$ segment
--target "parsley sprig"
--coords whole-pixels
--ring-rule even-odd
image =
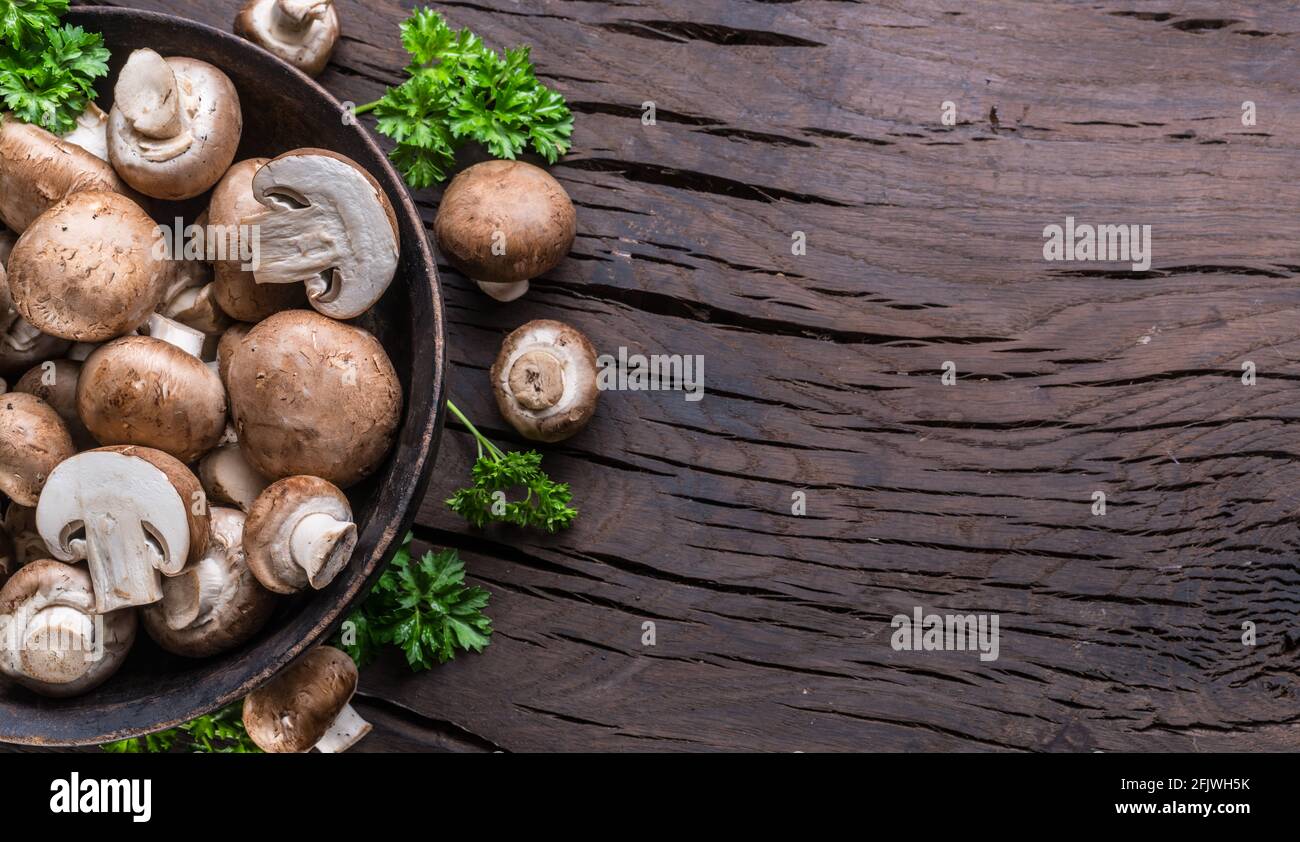
[[[32,39],[38,40],[45,30],[57,27],[59,20],[68,10],[69,0],[0,0],[0,40],[20,47]]]
[[[394,140],[398,146],[389,155],[412,187],[425,188],[446,179],[455,162],[456,149],[470,139],[481,143],[497,158],[514,159],[529,145],[551,164],[568,151],[574,121],[562,95],[537,81],[527,45],[507,50],[503,56],[490,48],[468,28],[453,30],[438,13],[423,7],[401,25],[402,44],[412,58],[406,83],[388,90],[381,100],[356,108],[357,115],[375,111],[378,131]]]
[[[457,649],[480,652],[489,644],[493,621],[482,613],[491,596],[481,587],[464,585],[465,567],[454,548],[428,553],[416,561],[410,553],[412,536],[408,535],[403,545],[361,606],[351,612],[334,644],[350,655],[360,667],[372,662],[383,645],[395,645],[403,651],[410,667],[417,671],[431,669],[435,662],[444,663],[454,658]]]
[[[448,401],[448,408],[475,437],[478,447],[478,458],[472,470],[473,486],[458,491],[446,501],[450,509],[480,529],[489,522],[502,522],[524,527],[544,528],[551,533],[570,527],[578,511],[570,506],[572,496],[568,484],[554,482],[541,468],[542,455],[536,451],[504,451],[486,438],[452,402]],[[514,489],[524,489],[527,493],[523,500],[510,501],[506,495]]]
[[[77,119],[96,97],[95,80],[108,74],[109,51],[104,47],[102,36],[71,25],[59,26],[58,19],[67,9],[67,0],[0,0],[0,96],[6,108],[24,122],[36,124],[56,134],[66,134],[75,128]]]
[[[242,722],[242,702],[237,702],[211,714],[199,717],[178,727],[142,737],[129,739],[102,745],[101,749],[110,753],[167,753],[180,746],[190,753],[261,753],[248,735]]]

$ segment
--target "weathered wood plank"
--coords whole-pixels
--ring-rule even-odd
[[[1297,630],[1296,510],[1300,272],[1290,221],[1300,200],[1300,97],[1292,83],[1300,7],[1194,2],[1152,15],[1143,4],[730,2],[621,4],[479,0],[438,6],[497,45],[531,42],[541,74],[570,98],[578,115],[575,150],[553,170],[578,202],[581,233],[573,257],[513,306],[496,306],[447,269],[452,395],[497,438],[514,446],[486,391],[486,373],[503,333],[530,318],[566,318],[602,349],[704,355],[708,396],[697,404],[670,393],[608,393],[589,431],[547,453],[548,470],[572,484],[583,514],[572,531],[553,538],[497,529],[474,533],[439,503],[469,474],[469,437],[449,430],[420,519],[420,538],[461,547],[475,578],[493,592],[494,642],[488,651],[413,677],[393,658],[365,670],[362,690],[391,715],[370,743],[487,749],[1294,750]],[[324,81],[343,98],[366,102],[400,76],[395,28],[408,4],[340,2],[349,36]],[[1151,224],[1156,245],[1152,272],[1042,261],[1042,230],[1072,214],[1082,221]],[[889,648],[891,615],[926,610],[998,613],[1003,629],[1000,660],[983,664],[971,653],[904,653]],[[225,26],[236,3],[137,1]],[[808,493],[807,516],[789,514],[793,491]],[[1258,126],[1241,125],[1242,101],[1257,103]],[[1240,644],[1245,621],[1258,624],[1259,646]],[[957,126],[940,124],[942,102],[956,103]],[[807,233],[808,254],[791,254],[792,232]],[[957,386],[940,384],[944,361],[956,364]],[[1240,382],[1244,361],[1258,366],[1257,386]],[[641,124],[644,101],[657,103],[657,125]],[[656,646],[641,645],[644,622],[656,623]],[[1096,491],[1108,495],[1106,516],[1091,513]],[[431,220],[438,191],[418,196]]]

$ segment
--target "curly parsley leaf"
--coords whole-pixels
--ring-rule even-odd
[[[0,44],[0,95],[7,109],[24,122],[36,124],[56,134],[65,134],[75,128],[77,119],[95,97],[95,80],[108,74],[109,51],[103,46],[102,36],[71,25],[46,29],[43,39],[34,45],[21,47]]]
[[[199,717],[176,728],[138,738],[133,738],[103,745],[99,748],[108,753],[168,753],[178,746],[190,753],[261,753],[248,735],[242,722],[242,702],[237,702],[210,714]]]
[[[537,81],[528,46],[507,50],[503,56],[485,45],[480,38],[468,29],[453,30],[438,13],[423,7],[401,25],[403,46],[412,58],[406,82],[388,90],[382,99],[356,109],[359,115],[373,110],[378,120],[377,130],[397,143],[390,156],[410,185],[419,189],[445,180],[454,163],[456,149],[467,141],[479,142],[498,158],[514,159],[529,146],[551,164],[570,149],[573,119],[562,95]]]
[[[488,591],[476,586],[466,586],[464,565],[453,548],[429,553],[415,561],[409,552],[412,538],[409,534],[406,541],[360,607],[352,611],[335,643],[362,667],[374,660],[383,645],[392,645],[401,648],[412,670],[426,670],[454,658],[457,650],[480,652],[490,643],[492,620],[482,613],[490,598]]]
[[[38,40],[44,31],[58,26],[59,20],[67,11],[69,4],[68,0],[0,0],[0,41],[20,47],[34,39]]]
[[[481,434],[462,412],[448,400],[448,408],[477,439],[479,456],[472,470],[473,486],[459,490],[446,502],[450,509],[479,529],[491,521],[544,529],[550,533],[569,528],[579,512],[571,506],[572,495],[568,484],[555,482],[541,469],[542,455],[536,451],[503,451]],[[522,499],[511,500],[509,494],[516,491],[526,492]]]

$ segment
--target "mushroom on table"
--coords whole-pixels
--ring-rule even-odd
[[[243,722],[250,737],[263,751],[277,753],[302,753],[314,747],[327,754],[346,751],[371,730],[371,726],[355,712],[349,703],[355,693],[359,678],[355,663],[345,653],[331,647],[320,647],[309,652],[299,661],[278,675],[270,682],[247,696],[243,704]]]
[[[571,250],[576,234],[576,212],[564,188],[543,169],[521,161],[494,160],[475,164],[456,176],[445,191],[434,224],[437,240],[449,262],[494,299],[508,303],[527,293],[530,280],[556,267]]]
[[[525,438],[546,442],[557,442],[573,436],[587,425],[594,415],[599,396],[595,349],[585,335],[567,324],[551,320],[535,320],[520,327],[507,336],[489,375],[501,415]]]

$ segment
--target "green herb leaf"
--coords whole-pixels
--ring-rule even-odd
[[[479,652],[489,644],[492,631],[491,619],[482,613],[490,598],[488,592],[476,586],[466,586],[464,566],[454,549],[426,553],[420,560],[413,560],[410,553],[411,535],[406,541],[364,602],[350,614],[335,644],[362,666],[373,661],[382,646],[391,645],[401,648],[412,670],[426,670],[452,659],[458,649]]]
[[[108,74],[109,51],[104,47],[101,34],[87,32],[81,27],[67,25],[46,30],[43,41],[32,47],[0,46],[0,96],[9,110],[22,121],[38,125],[56,134],[65,134],[75,128],[77,119],[95,97],[94,81]]]
[[[111,753],[168,753],[179,744],[189,753],[261,753],[248,735],[242,722],[242,702],[237,702],[211,714],[199,717],[178,727],[153,734],[102,745],[101,750]]]
[[[401,25],[403,46],[412,58],[407,82],[388,90],[381,100],[358,109],[358,113],[374,111],[378,119],[377,130],[398,144],[389,155],[412,187],[423,188],[444,180],[454,164],[456,148],[469,140],[483,144],[497,158],[514,159],[529,146],[552,164],[569,149],[574,120],[562,96],[537,81],[527,46],[508,50],[504,56],[489,48],[470,29],[453,30],[437,12],[422,7]]]
[[[446,501],[450,509],[463,517],[474,526],[480,528],[491,522],[509,523],[522,527],[542,528],[551,533],[570,527],[578,511],[571,506],[572,495],[568,484],[555,482],[541,468],[542,455],[536,451],[503,451],[481,434],[456,406],[449,401],[447,406],[475,437],[479,447],[479,456],[472,470],[473,486],[459,490]],[[524,492],[523,499],[518,498],[518,491]],[[515,493],[516,499],[510,500],[511,493]]]
[[[16,47],[21,47],[33,39],[39,39],[43,31],[57,26],[60,18],[68,11],[69,0],[0,0],[0,40]]]

